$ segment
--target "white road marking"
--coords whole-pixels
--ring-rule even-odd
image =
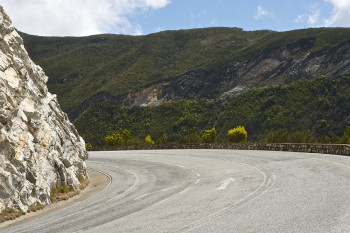
[[[197,177],[201,177],[202,176],[198,173],[196,173]]]
[[[272,179],[268,179],[267,186],[270,184],[271,180]]]
[[[200,182],[200,178],[199,180],[198,178],[195,184],[196,185]]]
[[[225,212],[230,210],[233,211],[237,210],[249,204],[257,199],[262,196],[273,187],[276,181],[276,176],[273,172],[272,174],[273,176],[273,180],[271,186],[268,187],[265,185],[267,188],[258,195],[242,205],[235,208],[233,207],[236,205],[244,201],[248,198],[253,195],[264,186],[264,184],[266,181],[266,174],[262,171],[254,166],[250,165],[251,167],[255,168],[259,171],[261,171],[264,177],[264,180],[258,188],[247,196],[229,206],[222,209],[205,217],[204,217],[184,226],[181,230],[182,233],[186,233],[202,226],[206,224],[207,222],[202,223],[204,222],[203,221],[214,217],[218,217],[219,216]]]
[[[229,210],[236,210],[250,203],[256,199],[261,196],[266,192],[274,185],[276,177],[274,173],[273,172],[274,181],[270,187],[264,191],[254,198],[242,205],[235,208],[234,207],[240,203],[245,201],[247,199],[252,196],[256,193],[261,189],[263,188],[266,181],[267,180],[266,173],[261,170],[253,165],[242,163],[239,164],[244,164],[249,166],[261,173],[264,179],[263,180],[259,187],[252,192],[248,195],[241,199],[237,201],[228,207],[226,207],[217,211],[213,213],[186,225],[181,228],[181,233],[186,233],[201,226],[205,224],[203,221],[207,220],[216,216],[219,216],[225,212]],[[238,163],[240,162],[235,162]]]
[[[182,194],[186,192],[191,189],[190,187],[180,192],[180,194]]]
[[[231,182],[235,182],[236,181],[235,179],[231,177],[232,178],[229,178],[219,183],[221,183],[221,185],[216,189],[219,190],[225,190]]]
[[[136,201],[148,196],[152,194],[153,193],[148,193],[143,195],[142,195],[134,199]]]

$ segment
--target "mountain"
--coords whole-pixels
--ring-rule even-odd
[[[50,195],[53,189],[66,185],[76,189],[80,188],[80,180],[88,177],[84,160],[87,158],[85,143],[60,107],[55,96],[48,92],[46,84],[48,78],[40,67],[33,63],[24,47],[22,39],[12,25],[9,18],[0,5],[0,211],[11,209],[27,211],[29,207],[37,204],[44,205],[51,202]]]
[[[306,80],[303,85],[318,85],[318,77],[324,77],[331,82],[343,82],[350,70],[350,28],[325,28],[298,30],[286,32],[262,31],[244,31],[238,28],[207,28],[201,29],[162,32],[144,36],[102,35],[77,38],[40,37],[22,34],[30,56],[43,67],[50,78],[48,84],[51,91],[58,94],[58,100],[83,135],[89,134],[84,124],[98,118],[91,112],[91,108],[104,115],[103,119],[98,119],[106,130],[87,140],[101,144],[104,136],[112,131],[122,127],[120,121],[116,118],[121,112],[116,110],[123,106],[134,112],[140,106],[146,109],[159,109],[166,103],[171,106],[179,101],[199,103],[205,101],[214,102],[216,106],[225,106],[245,94],[249,94],[278,86],[287,89],[295,82]],[[347,105],[340,117],[332,126],[336,131],[328,130],[327,137],[339,136],[345,126],[350,111]],[[270,128],[259,124],[259,118],[255,118],[255,126],[259,131],[252,134],[255,140],[270,131],[282,128],[292,129],[290,123]],[[202,132],[206,127],[215,126],[220,128],[219,123],[205,119],[197,131]],[[163,132],[174,133],[174,122],[164,128],[157,127],[156,138]],[[303,130],[315,132],[312,122],[302,122]],[[275,106],[275,100],[268,101],[268,96],[261,96],[268,102],[268,106]],[[318,109],[316,113],[306,110],[305,115],[322,115]],[[318,98],[332,98],[327,92]],[[346,101],[347,95],[341,92],[341,101]],[[239,124],[232,115],[231,125]],[[304,95],[313,98],[317,98],[311,92]],[[132,122],[126,126],[132,128],[138,123]],[[322,118],[316,120],[326,120],[330,122],[335,120]],[[152,131],[144,130],[142,136]],[[107,104],[107,109],[102,108]]]

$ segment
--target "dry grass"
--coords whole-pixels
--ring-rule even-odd
[[[30,206],[29,207],[27,212],[29,213],[31,212],[35,212],[44,208],[45,207],[41,204],[39,203],[35,203],[37,204],[34,204]]]
[[[81,184],[80,186],[80,190],[84,190],[89,184],[90,183],[89,179],[86,179],[80,175],[78,176],[78,180],[79,180]]]
[[[52,202],[57,202],[66,200],[79,194],[81,190],[85,189],[89,184],[89,180],[84,178],[83,176],[78,176],[78,180],[80,181],[81,185],[80,184],[80,189],[74,189],[70,186],[66,185],[58,186],[51,189],[50,198]],[[22,211],[11,209],[12,208],[7,208],[0,212],[0,223],[7,221],[12,220],[26,214],[27,213]],[[28,213],[33,212],[35,212],[44,208],[45,207],[41,204],[37,203],[28,207]]]
[[[51,198],[52,202],[57,202],[67,200],[70,198],[75,196],[79,194],[80,192],[80,190],[72,190],[70,191],[69,191],[65,193],[57,193]]]
[[[59,186],[54,188],[52,188],[50,195],[51,200],[52,202],[56,202],[66,200],[79,194],[81,190],[85,189],[88,185],[89,184],[89,180],[84,178],[83,176],[79,175],[77,179],[81,182],[80,189],[73,189],[73,187],[66,185]]]
[[[7,208],[3,210],[0,214],[0,223],[7,221],[12,220],[25,214],[25,212],[20,211],[9,208]]]

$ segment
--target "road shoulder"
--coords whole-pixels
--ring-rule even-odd
[[[102,191],[109,183],[109,178],[105,175],[99,172],[90,169],[88,170],[90,183],[85,189],[81,191],[79,195],[73,197],[65,201],[62,201],[48,205],[43,209],[35,212],[27,213],[24,215],[13,220],[7,221],[0,224],[0,230],[10,226],[14,226],[37,219],[51,213],[65,208],[87,199]]]

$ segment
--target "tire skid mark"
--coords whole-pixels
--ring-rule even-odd
[[[276,181],[276,176],[274,173],[270,173],[272,177],[268,177],[266,173],[260,169],[252,165],[246,163],[236,162],[237,161],[223,160],[231,163],[233,163],[232,162],[240,164],[249,166],[253,168],[259,172],[263,177],[263,181],[262,182],[257,189],[256,189],[248,195],[232,204],[213,213],[195,221],[184,226],[178,231],[175,232],[180,232],[184,233],[189,232],[204,225],[208,224],[210,220],[217,219],[221,217],[224,213],[231,211],[235,211],[249,204],[257,199],[262,196],[273,187]]]

